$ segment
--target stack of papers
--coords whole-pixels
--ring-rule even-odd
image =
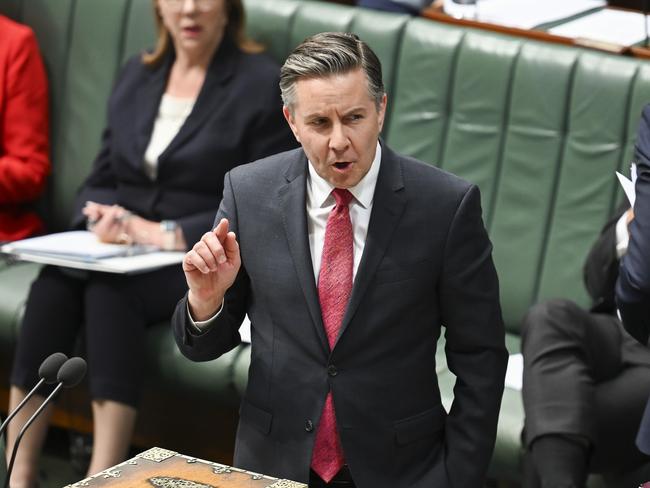
[[[518,28],[529,29],[545,24],[558,21],[598,8],[606,6],[606,1],[601,0],[479,0],[477,4],[477,20]]]
[[[636,164],[632,163],[630,171],[631,178],[628,178],[616,170],[616,175],[619,181],[630,204],[630,207],[634,208],[635,200],[635,185],[637,177],[637,173]]]
[[[41,263],[86,270],[119,273],[135,273],[147,271],[174,264],[180,263],[184,256],[184,252],[163,252],[152,246],[133,246],[103,243],[99,241],[94,233],[87,231],[72,231],[53,234],[27,239],[6,244],[0,247],[0,252],[10,255],[19,260]]]
[[[55,255],[61,257],[86,261],[91,261],[110,257],[125,256],[129,253],[129,246],[125,245],[103,243],[99,241],[94,233],[87,231],[70,231],[26,239],[8,244],[4,246],[12,252],[22,252]]]
[[[549,29],[550,33],[567,37],[587,39],[624,46],[631,46],[645,41],[645,24],[646,20],[644,13],[612,9],[604,9],[599,11]]]

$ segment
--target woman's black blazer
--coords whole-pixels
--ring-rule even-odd
[[[159,157],[157,178],[152,181],[144,171],[143,160],[174,57],[173,53],[156,68],[145,67],[138,55],[128,61],[117,80],[108,103],[108,121],[102,137],[101,147],[91,172],[78,193],[73,220],[75,228],[83,225],[82,207],[87,200],[108,204],[118,204],[147,219],[153,220],[174,219],[182,227],[186,241],[190,247],[212,226],[222,195],[224,175],[235,166],[295,147],[296,143],[283,116],[279,87],[279,68],[267,55],[242,53],[229,39],[224,39],[210,65],[203,85],[192,111],[176,136]]]

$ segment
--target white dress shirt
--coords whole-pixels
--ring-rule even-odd
[[[626,210],[618,220],[615,228],[616,232],[616,246],[617,258],[620,259],[624,256],[627,251],[628,246],[629,242],[628,219],[628,215]]]
[[[192,110],[195,102],[195,98],[181,98],[172,96],[165,93],[162,97],[150,140],[144,155],[144,167],[147,174],[152,180],[156,180],[158,165],[158,159],[177,134]]]
[[[328,217],[335,205],[335,201],[331,193],[335,187],[318,175],[309,161],[306,189],[306,204],[308,237],[315,281],[317,284],[321,265],[322,254]],[[348,189],[354,197],[348,206],[353,230],[353,281],[363,254],[374,198],[375,189],[381,161],[381,145],[377,142],[375,156],[368,172],[357,185]],[[224,304],[213,317],[201,322],[194,321],[188,309],[188,315],[192,324],[196,327],[198,331],[204,332],[209,328],[212,322],[220,313]]]
[[[330,213],[335,205],[335,200],[331,193],[335,187],[318,175],[310,162],[306,192],[306,207],[309,243],[315,279],[317,284],[320,270],[327,221]],[[354,244],[353,255],[353,279],[355,278],[364,248],[373,204],[374,195],[381,159],[381,147],[378,142],[375,157],[368,172],[357,185],[348,189],[354,197],[349,204],[349,212],[353,230],[353,240]]]

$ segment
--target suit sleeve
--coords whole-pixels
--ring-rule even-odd
[[[454,400],[446,422],[447,472],[453,487],[481,486],[493,451],[508,355],[504,343],[505,335],[499,300],[498,279],[491,255],[492,247],[482,222],[479,190],[473,185],[464,195],[453,219],[445,247],[444,269],[440,292],[442,320],[446,328],[446,355],[449,368],[457,377],[454,389]]]
[[[81,212],[87,200],[107,205],[119,204],[118,197],[118,178],[112,165],[113,129],[111,121],[111,111],[120,110],[120,105],[116,99],[116,92],[120,84],[124,82],[140,63],[139,56],[134,56],[125,64],[113,86],[107,105],[107,124],[102,133],[100,149],[95,159],[91,170],[78,191],[75,202],[71,224],[73,228],[78,228],[84,225],[85,217]]]
[[[619,262],[616,251],[616,226],[618,221],[628,208],[628,205],[621,205],[610,220],[606,223],[588,255],[583,268],[583,277],[586,288],[592,300],[592,312],[613,314],[616,309],[614,291],[618,274]]]
[[[81,227],[85,222],[85,217],[82,213],[82,209],[87,201],[110,205],[117,204],[117,181],[113,172],[110,161],[111,153],[110,149],[111,145],[111,131],[110,127],[106,127],[103,132],[100,151],[94,162],[91,172],[80,188],[75,201],[74,211],[71,225],[75,228]]]
[[[641,343],[647,344],[650,331],[650,105],[645,106],[637,135],[636,150],[637,167],[636,196],[634,208],[634,219],[629,226],[630,232],[630,238],[627,252],[621,261],[619,276],[616,289],[616,298],[623,324],[627,331]]]
[[[2,131],[0,138],[0,204],[13,204],[33,201],[40,195],[45,186],[47,177],[50,171],[49,144],[48,86],[45,71],[36,40],[32,32],[26,29],[20,29],[20,35],[12,45],[8,47],[7,84],[3,89],[5,109],[0,124]]]
[[[239,328],[243,321],[247,308],[249,280],[245,270],[243,264],[233,285],[226,293],[223,309],[207,331],[199,334],[194,330],[187,314],[187,294],[178,303],[172,319],[172,325],[175,339],[181,353],[193,361],[206,361],[218,358],[241,343]],[[223,198],[215,220],[215,224],[223,218],[229,219],[229,228],[239,236],[236,206],[229,173],[225,177]]]

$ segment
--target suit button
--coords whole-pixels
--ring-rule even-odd
[[[328,375],[332,377],[336,376],[338,373],[337,368],[333,365],[329,365],[327,369]]]
[[[312,432],[314,429],[313,422],[309,419],[308,418],[305,422],[305,430],[308,432]]]

